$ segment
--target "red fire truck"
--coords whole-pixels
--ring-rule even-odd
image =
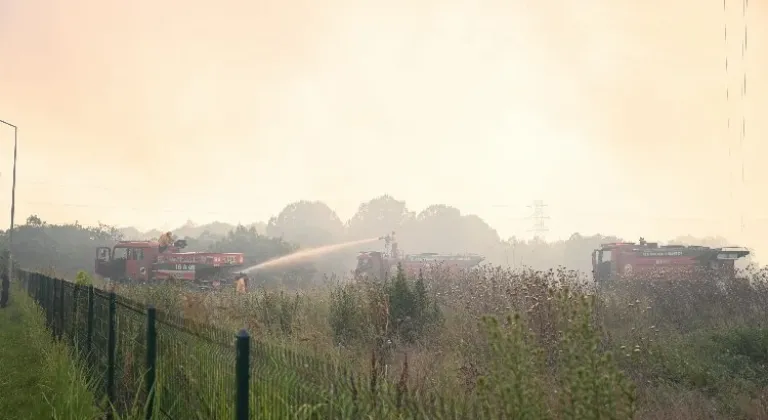
[[[244,255],[240,253],[180,252],[187,245],[185,240],[178,240],[161,252],[158,241],[121,241],[112,247],[98,247],[95,265],[95,273],[104,278],[120,282],[136,282],[141,283],[173,279],[187,282],[203,287],[217,288],[234,279],[237,269],[244,264]]]
[[[626,242],[602,244],[600,248],[592,252],[592,263],[594,280],[599,284],[619,279],[635,278],[656,279],[670,279],[693,275],[714,275],[721,279],[733,279],[735,275],[735,261],[748,255],[750,251],[742,247],[728,247],[714,248],[701,246],[668,245],[660,246],[656,243],[648,243],[641,237],[638,244]]]
[[[398,264],[402,266],[406,276],[415,277],[421,271],[433,268],[440,268],[450,272],[456,272],[474,267],[483,261],[485,257],[475,254],[440,254],[436,253],[404,254],[399,251],[398,244],[395,239],[395,232],[388,235],[378,238],[385,241],[385,251],[370,251],[360,252],[357,257],[357,265],[354,272],[356,277],[365,277],[376,278],[380,280],[388,278],[396,273]]]

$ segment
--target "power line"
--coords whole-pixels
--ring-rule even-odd
[[[74,188],[80,190],[86,189],[95,190],[101,190],[111,192],[118,192],[123,193],[129,191],[146,192],[147,190],[145,186],[138,185],[122,184],[113,186],[111,185],[82,183],[69,183],[51,182],[47,180],[30,180],[26,179],[19,183],[22,186],[29,186],[33,185],[38,186],[44,186],[62,188],[60,187]],[[178,194],[187,194],[200,193],[201,189],[199,188],[178,188],[176,185],[168,188]]]
[[[743,33],[741,54],[742,58],[742,73],[741,106],[742,122],[740,138],[741,172],[742,194],[742,201],[744,196],[745,173],[744,152],[744,145],[746,138],[746,123],[747,79],[747,62],[746,57],[748,37],[748,25],[747,20],[748,0],[742,0],[742,11]],[[744,221],[744,205],[743,200],[740,207],[741,213],[740,217],[741,221],[741,232],[743,233],[745,228]]]
[[[726,89],[725,88],[726,110],[726,139],[728,150],[729,191],[731,202],[733,202],[733,186],[732,155],[732,151],[730,138],[731,128],[730,101],[730,86],[729,63],[728,27],[728,15],[727,0],[723,0],[724,26],[725,71]]]
[[[29,206],[83,208],[103,209],[126,210],[147,213],[176,213],[186,215],[190,213],[190,208],[154,207],[147,207],[86,203],[57,202],[53,201],[23,201],[17,200],[17,204],[23,204]],[[697,217],[653,216],[646,214],[621,214],[617,212],[589,212],[589,216],[599,217],[605,220],[620,221],[624,222],[642,219],[661,221],[699,222],[704,223],[714,223],[723,221],[718,219]],[[549,231],[547,223],[551,218],[546,213],[547,204],[540,200],[536,200],[533,204],[526,207],[534,211],[529,216],[511,217],[510,220],[522,221],[524,220],[533,221],[533,228],[529,230],[540,233],[545,233]],[[195,210],[195,214],[201,214],[219,216],[232,216],[233,214],[229,212],[210,210],[205,211]],[[742,217],[745,222],[768,222],[768,217],[763,217],[746,219]],[[0,203],[9,203],[7,199],[0,198]],[[494,205],[493,207],[512,207],[508,206]]]
[[[190,208],[181,209],[152,207],[142,207],[118,205],[86,204],[82,203],[73,203],[44,201],[19,201],[19,203],[32,206],[64,207],[81,208],[96,208],[107,209],[126,210],[151,213],[175,213],[190,214]],[[195,210],[195,214],[218,215],[231,215],[231,213],[219,211],[203,211]],[[4,202],[6,200],[0,200],[0,202]]]
[[[739,78],[738,112],[740,116],[740,126],[738,130],[738,161],[734,161],[734,143],[731,139],[731,125],[732,115],[730,99],[731,69],[728,30],[729,15],[728,0],[723,0],[724,24],[725,69],[726,87],[726,140],[728,144],[729,192],[731,203],[737,207],[733,215],[738,217],[742,233],[744,229],[744,187],[746,180],[746,172],[744,156],[744,146],[746,138],[747,66],[748,34],[748,0],[742,0],[740,22],[742,35],[740,45],[740,59],[741,71],[733,74]],[[734,168],[736,164],[740,165],[740,174],[741,188],[739,188],[738,203],[734,199]]]

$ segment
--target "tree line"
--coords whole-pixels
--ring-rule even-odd
[[[203,225],[188,223],[174,230],[175,236],[187,239],[188,250],[232,252],[244,252],[247,264],[256,264],[301,248],[314,247],[345,241],[377,237],[395,231],[401,249],[407,252],[475,253],[485,256],[485,263],[504,266],[546,269],[562,265],[568,268],[588,272],[591,268],[591,252],[602,243],[624,240],[613,235],[573,233],[567,240],[549,241],[538,239],[524,240],[513,237],[504,239],[479,216],[462,214],[459,209],[442,204],[433,205],[418,213],[410,211],[404,202],[386,194],[361,204],[353,217],[345,224],[326,203],[318,201],[300,201],[289,204],[281,212],[266,223],[235,226],[220,222]],[[157,238],[161,231],[141,232],[134,228],[118,228],[110,225],[84,226],[77,222],[66,224],[48,224],[35,214],[14,229],[15,258],[25,267],[54,270],[61,275],[72,276],[80,269],[93,270],[96,247],[113,245],[117,240]],[[384,244],[372,243],[362,247],[324,257],[304,266],[291,268],[292,275],[303,277],[332,272],[346,272],[354,267],[356,252],[365,249],[381,249]],[[722,246],[728,244],[724,238],[716,237],[705,238],[679,237],[672,242],[694,245]],[[7,248],[7,231],[0,234],[0,248]]]

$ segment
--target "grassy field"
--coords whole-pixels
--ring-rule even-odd
[[[9,420],[56,419],[96,419],[99,413],[94,407],[93,397],[88,388],[85,374],[70,360],[70,350],[65,344],[54,342],[50,332],[44,326],[44,319],[40,308],[18,286],[11,289],[11,301],[7,308],[0,310],[0,418]]]
[[[642,419],[768,419],[768,292],[766,271],[754,271],[736,281],[721,284],[705,278],[667,282],[642,281],[618,283],[596,293],[580,274],[565,270],[537,271],[488,268],[450,277],[434,272],[421,279],[394,279],[386,284],[339,283],[297,292],[265,287],[242,296],[233,293],[197,294],[170,287],[143,288],[121,287],[117,292],[156,305],[172,313],[230,331],[246,327],[260,343],[292,349],[362,372],[397,387],[397,391],[380,396],[409,395],[413,405],[448,405],[446,412],[472,412],[474,418],[504,418],[557,419],[637,418]],[[264,367],[258,358],[253,362],[273,401],[287,401],[289,386],[315,376],[317,387],[329,383],[308,368],[301,379],[284,378],[303,364],[290,360]],[[335,388],[333,399],[320,397],[303,403],[336,404],[359,389]],[[307,408],[298,403],[281,411],[294,414]]]
[[[731,282],[720,282],[704,277],[666,281],[647,279],[617,282],[597,289],[582,274],[564,269],[546,271],[510,270],[488,267],[455,276],[435,271],[413,280],[400,275],[386,282],[331,282],[315,289],[289,291],[276,286],[239,294],[231,292],[199,293],[172,286],[139,287],[119,285],[116,293],[140,302],[156,304],[168,318],[158,326],[158,395],[156,407],[174,418],[231,418],[234,398],[234,332],[244,327],[252,334],[250,378],[252,414],[267,419],[299,418],[314,419],[465,419],[768,419],[768,270],[754,270]],[[140,415],[141,375],[144,357],[144,315],[117,302],[117,406],[131,418]],[[105,299],[101,298],[96,303],[95,350],[90,366],[104,366]],[[78,408],[83,397],[77,391],[52,401]],[[56,349],[38,323],[39,336],[47,339],[33,348]],[[78,379],[77,370],[69,369],[69,378]]]

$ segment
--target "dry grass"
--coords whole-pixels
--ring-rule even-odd
[[[246,327],[257,339],[311,350],[325,358],[351,364],[363,373],[371,368],[371,349],[381,354],[387,349],[382,372],[392,383],[404,382],[410,392],[430,392],[472,398],[503,367],[511,378],[494,384],[496,402],[521,396],[513,389],[500,392],[515,374],[536,378],[517,379],[543,392],[525,397],[530,401],[541,398],[546,415],[561,418],[604,418],[597,414],[585,416],[580,407],[570,407],[562,395],[577,395],[597,406],[599,401],[578,393],[580,389],[607,390],[612,382],[601,382],[614,363],[633,384],[628,404],[637,403],[636,419],[734,418],[755,419],[768,418],[768,329],[765,324],[768,293],[766,270],[749,272],[747,280],[721,284],[703,278],[665,282],[638,281],[618,283],[594,295],[594,287],[580,273],[564,270],[537,271],[482,268],[451,277],[434,270],[426,279],[429,294],[440,306],[443,321],[424,332],[414,344],[391,339],[384,347],[375,340],[389,327],[382,318],[382,300],[374,296],[375,284],[333,284],[297,292],[263,289],[239,296],[231,292],[200,294],[169,287],[145,288],[121,287],[117,292],[195,320],[231,330]],[[364,333],[343,344],[336,339],[330,324],[333,291],[344,287],[357,304],[362,317],[356,319]],[[498,363],[509,353],[525,354],[525,358]],[[490,315],[501,322],[495,331],[483,318]],[[584,366],[592,363],[594,378],[584,380]],[[532,403],[528,415],[540,409]]]

